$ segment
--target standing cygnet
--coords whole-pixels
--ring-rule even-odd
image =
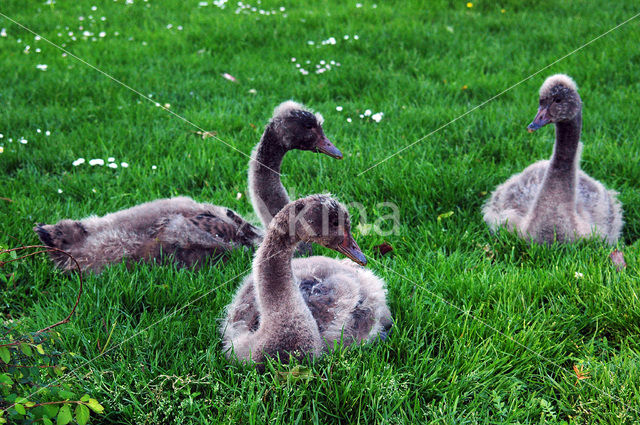
[[[93,216],[80,220],[63,220],[54,225],[40,224],[34,228],[42,242],[46,245],[67,251],[75,258],[83,269],[99,273],[106,265],[127,260],[141,260],[148,261],[170,258],[182,267],[191,267],[202,264],[206,258],[219,256],[234,248],[243,247],[252,248],[262,240],[262,231],[249,223],[232,210],[206,203],[198,203],[186,196],[168,199],[156,200],[100,217]],[[326,137],[322,129],[322,118],[308,111],[301,105],[288,100],[276,108],[274,114],[252,156],[249,175],[249,186],[252,201],[262,220],[268,224],[264,211],[275,213],[289,202],[279,179],[280,163],[286,151],[295,149],[322,152],[336,158],[341,158],[342,154]],[[69,257],[58,252],[50,252],[51,258],[58,267],[66,271],[73,270],[74,264]]]
[[[264,240],[255,254],[252,274],[246,278],[226,311],[227,315],[221,330],[226,354],[244,361],[262,362],[265,356],[278,357],[284,362],[289,361],[289,355],[299,358],[306,356],[317,356],[333,347],[334,343],[342,340],[345,345],[387,337],[392,325],[392,319],[386,300],[384,282],[369,271],[348,261],[342,261],[320,256],[292,260],[294,249],[300,241],[314,242],[339,252],[362,266],[367,261],[350,233],[350,225],[346,208],[328,195],[312,195],[289,204],[278,213],[269,226]]]
[[[483,208],[485,222],[494,230],[501,226],[517,231],[521,237],[540,243],[569,242],[594,235],[605,240],[610,244],[615,244],[620,235],[623,224],[621,204],[617,199],[615,191],[606,189],[603,185],[580,170],[579,165],[581,149],[580,137],[582,121],[582,104],[575,82],[567,75],[557,74],[546,79],[540,89],[539,109],[534,121],[527,127],[530,133],[550,123],[555,123],[556,137],[552,159],[539,161],[529,166],[522,172],[513,176],[497,188]]]

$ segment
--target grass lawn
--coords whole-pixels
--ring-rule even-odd
[[[91,418],[96,423],[563,423],[640,423],[640,111],[638,70],[640,66],[640,18],[633,20],[359,177],[362,171],[640,12],[637,2],[603,1],[538,2],[444,1],[322,1],[310,3],[268,0],[240,9],[236,3],[155,0],[45,1],[3,0],[0,11],[118,79],[235,147],[237,151],[212,138],[202,139],[190,125],[0,16],[0,61],[0,168],[3,178],[0,205],[0,245],[8,247],[37,243],[33,224],[106,213],[157,198],[181,195],[229,207],[256,222],[247,193],[247,156],[258,139],[276,104],[292,97],[325,115],[324,133],[346,154],[342,162],[304,152],[290,152],[283,163],[283,180],[293,197],[329,191],[345,202],[362,202],[370,224],[391,211],[378,203],[391,202],[399,206],[400,223],[393,235],[379,236],[359,226],[353,233],[375,272],[385,278],[396,328],[385,343],[332,352],[286,379],[290,367],[274,363],[265,375],[224,359],[218,327],[225,308],[250,264],[251,254],[236,251],[225,267],[206,267],[197,272],[161,267],[115,265],[98,276],[86,276],[85,290],[72,321],[60,327],[69,371],[62,379],[102,402],[106,413]],[[608,256],[614,248],[593,241],[567,246],[529,246],[506,232],[493,236],[482,221],[480,207],[496,185],[534,161],[551,156],[553,127],[529,135],[525,129],[536,113],[538,89],[545,77],[560,71],[575,78],[584,103],[582,170],[620,193],[626,223],[618,247],[624,254],[628,267],[618,273]],[[34,331],[61,319],[71,310],[79,281],[57,273],[43,255],[12,265],[13,281],[0,287],[0,317]],[[393,254],[377,258],[373,247],[385,241],[394,246]],[[90,158],[114,158],[117,168],[87,164]],[[366,109],[384,114],[381,122],[359,117]],[[112,330],[108,351],[99,356]],[[587,378],[578,380],[573,366]],[[71,165],[81,156],[87,163]]]

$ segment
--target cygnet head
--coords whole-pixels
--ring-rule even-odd
[[[533,121],[527,128],[530,133],[550,123],[554,123],[570,121],[580,112],[582,105],[575,82],[568,76],[564,74],[557,74],[547,78],[540,88],[539,108],[536,116]]]
[[[323,153],[337,159],[342,159],[343,155],[331,142],[325,135],[322,128],[323,118],[319,113],[314,113],[307,109],[302,105],[293,101],[285,101],[275,108],[271,122],[269,124],[277,134],[280,141],[286,149],[297,149]]]
[[[276,226],[280,231],[285,232],[299,240],[316,243],[341,253],[360,265],[366,265],[367,260],[351,234],[351,226],[348,211],[342,204],[328,194],[312,195],[298,200],[289,204],[278,213],[269,227]]]

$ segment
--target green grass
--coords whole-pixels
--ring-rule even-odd
[[[326,133],[346,155],[343,162],[302,152],[289,153],[283,165],[285,185],[298,195],[330,191],[344,201],[364,203],[370,223],[389,211],[375,206],[387,200],[400,206],[399,232],[386,237],[356,233],[356,239],[371,260],[370,267],[386,280],[396,328],[387,343],[338,351],[312,363],[310,379],[286,380],[277,372],[288,369],[276,363],[264,376],[226,360],[221,351],[219,320],[250,263],[250,254],[237,252],[223,268],[212,267],[193,272],[163,267],[111,267],[99,276],[90,276],[73,322],[59,328],[69,351],[68,367],[81,367],[65,376],[99,399],[106,409],[102,423],[474,423],[638,423],[640,419],[640,209],[639,68],[640,19],[634,20],[363,175],[357,174],[639,12],[634,2],[474,1],[471,9],[465,1],[399,2],[355,2],[323,1],[312,3],[262,1],[266,10],[286,8],[286,15],[235,14],[236,5],[198,7],[198,1],[58,1],[54,4],[7,0],[0,3],[0,11],[142,92],[248,154],[276,104],[291,97],[324,114]],[[247,158],[211,138],[203,140],[185,123],[0,17],[8,37],[0,37],[0,115],[2,187],[0,205],[1,245],[36,244],[32,224],[105,213],[157,198],[180,195],[227,206],[255,220],[246,192]],[[507,234],[491,235],[481,219],[480,207],[495,186],[530,163],[550,156],[554,131],[550,127],[531,135],[524,131],[537,109],[537,89],[547,75],[565,71],[576,79],[584,103],[583,170],[620,194],[626,222],[619,246],[629,266],[617,273],[608,257],[612,249],[594,241],[554,247],[530,246]],[[19,319],[35,329],[59,320],[72,308],[78,280],[60,275],[43,256],[25,261],[15,269],[17,285],[2,289],[1,317]],[[130,163],[128,168],[72,166],[72,160],[111,157]],[[394,247],[394,255],[376,258],[372,247],[386,240]],[[341,66],[319,75],[312,71],[320,60],[341,62]],[[358,118],[365,108],[385,114],[380,124]],[[85,361],[97,357],[115,323],[109,352],[84,366]],[[578,382],[572,366],[580,365],[590,378]],[[313,72],[305,77],[297,71],[291,57]],[[84,40],[79,25],[96,34],[97,41]],[[235,84],[220,76],[226,71],[238,79]],[[337,45],[319,44],[333,35]]]

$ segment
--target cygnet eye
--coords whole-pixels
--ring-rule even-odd
[[[562,98],[558,97],[555,97],[553,100],[553,102],[557,103],[561,103],[562,102]]]

